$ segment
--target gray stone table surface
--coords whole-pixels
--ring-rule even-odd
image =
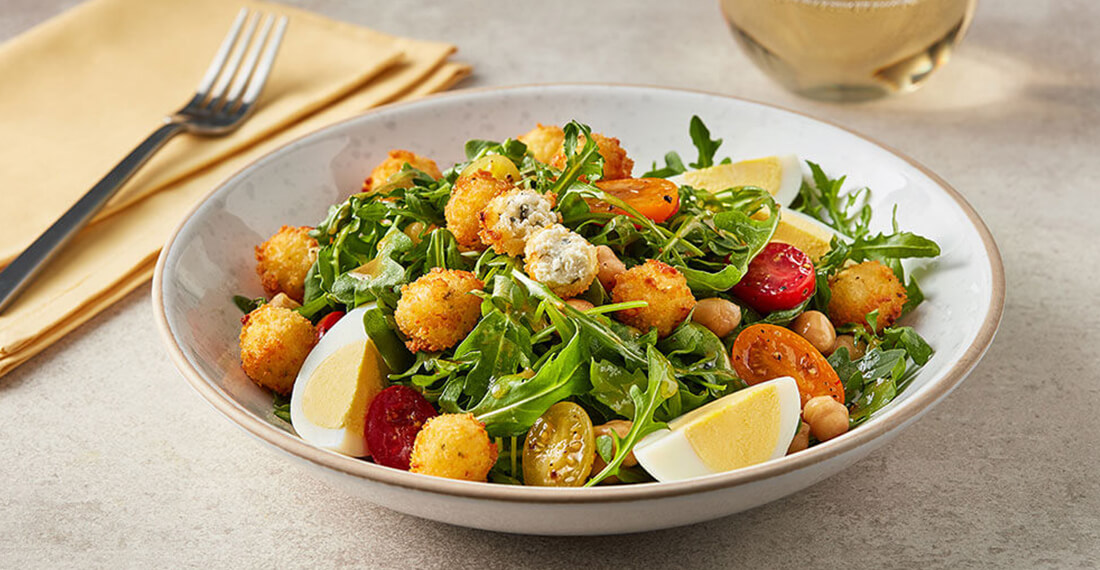
[[[708,90],[774,103],[830,119],[884,141],[924,163],[958,188],[985,219],[999,242],[1007,271],[1008,299],[1001,330],[983,362],[951,397],[885,447],[846,471],[803,492],[745,513],[699,525],[646,534],[596,538],[521,537],[452,527],[397,514],[332,490],[285,462],[221,417],[186,385],[169,361],[154,326],[147,285],[0,381],[0,567],[339,567],[343,566],[485,568],[548,567],[930,567],[1094,568],[1100,566],[1100,230],[1100,4],[1089,0],[983,0],[970,34],[955,59],[917,94],[873,103],[843,106],[804,101],[781,90],[755,69],[735,46],[713,1],[551,2],[300,0],[307,9],[395,34],[454,42],[477,71],[464,87],[557,81],[598,81],[654,84]],[[0,39],[11,37],[75,4],[72,0],[0,0]]]

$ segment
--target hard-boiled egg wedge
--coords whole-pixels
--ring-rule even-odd
[[[808,215],[781,207],[779,223],[770,241],[785,243],[793,246],[807,254],[810,258],[815,263],[831,249],[831,240],[836,234],[829,226]]]
[[[738,469],[783,456],[792,441],[800,422],[801,402],[796,381],[790,377],[782,377],[752,386],[721,398],[669,422],[669,428],[651,434],[640,441],[634,448],[636,458],[646,471],[659,481],[675,481]]]
[[[292,393],[290,410],[293,427],[302,438],[320,447],[357,457],[369,455],[364,434],[366,411],[373,398],[384,388],[389,371],[374,344],[367,336],[363,323],[363,314],[374,305],[370,304],[351,311],[336,323],[321,339],[307,357],[296,379]]]
[[[716,192],[733,187],[750,185],[760,187],[768,191],[780,206],[789,206],[799,193],[803,176],[798,156],[792,155],[767,157],[726,164],[721,164],[694,171],[689,171],[669,179],[678,185],[688,185],[694,188]]]

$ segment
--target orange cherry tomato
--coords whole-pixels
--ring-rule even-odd
[[[732,349],[732,364],[738,375],[750,385],[785,376],[791,376],[796,380],[803,406],[811,398],[819,396],[830,396],[843,405],[845,399],[844,388],[836,372],[821,353],[808,341],[790,329],[768,324],[757,324],[745,328],[735,340]]]
[[[678,211],[679,203],[678,187],[673,183],[659,178],[632,178],[628,179],[602,180],[595,183],[597,187],[614,197],[618,198],[654,222],[660,223],[666,220]],[[592,211],[607,211],[622,214],[622,210],[599,200],[592,199],[587,201]]]

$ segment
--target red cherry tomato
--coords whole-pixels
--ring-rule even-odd
[[[428,419],[439,414],[432,405],[418,392],[406,386],[396,385],[382,390],[374,399],[368,409],[365,425],[365,432],[368,448],[375,463],[408,471],[410,464],[410,457],[417,434]]]
[[[775,242],[767,244],[749,264],[746,275],[729,291],[757,311],[763,313],[794,308],[815,293],[815,271],[813,263],[805,253],[791,245]]]
[[[345,314],[345,312],[337,310],[330,313],[321,318],[316,327],[316,340],[319,341]]]

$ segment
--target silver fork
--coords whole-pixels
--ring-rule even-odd
[[[257,13],[251,16],[245,7],[240,12],[189,102],[179,110],[165,118],[164,124],[139,145],[0,273],[0,311],[4,310],[30,283],[35,276],[60,249],[76,235],[143,164],[172,137],[182,132],[205,136],[220,136],[236,130],[249,116],[271,70],[287,25],[287,18]],[[257,41],[252,41],[261,18],[263,22]]]

